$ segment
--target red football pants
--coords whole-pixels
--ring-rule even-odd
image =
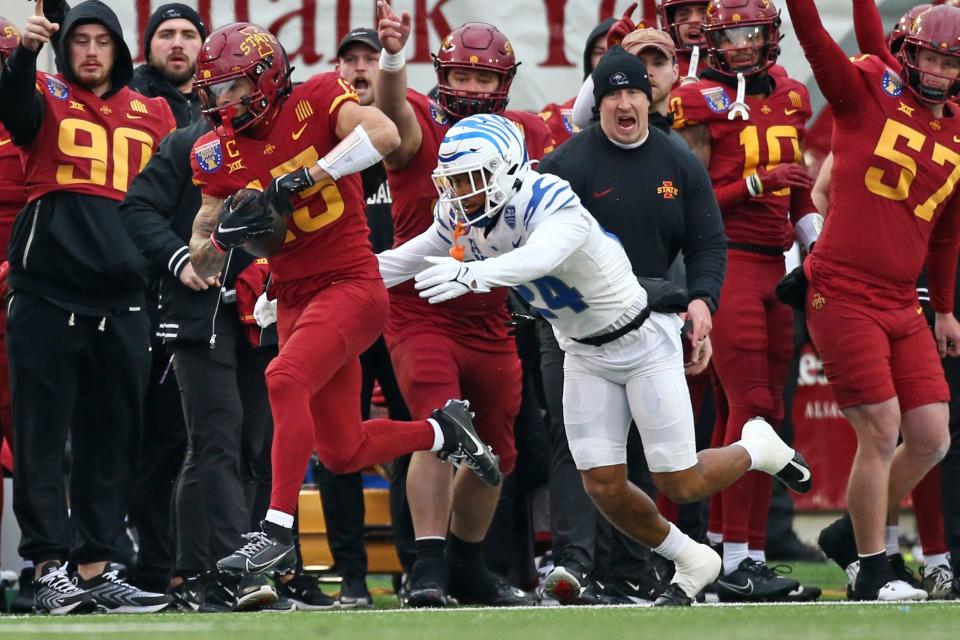
[[[360,406],[361,370],[358,356],[372,344],[384,329],[388,305],[386,290],[381,280],[345,280],[330,285],[294,306],[278,306],[279,354],[267,368],[266,377],[274,424],[272,452],[273,480],[270,508],[291,514],[295,513],[300,488],[311,452],[315,450],[324,466],[334,473],[348,473],[416,451],[430,449],[434,441],[434,428],[425,420],[406,422],[381,419],[362,422]]]
[[[941,483],[941,465],[937,463],[911,492],[913,503],[918,533],[924,556],[946,553],[949,549],[946,540],[946,536],[942,506]]]
[[[775,287],[784,274],[784,259],[780,256],[767,256],[733,249],[728,252],[727,274],[721,293],[722,306],[713,319],[712,339],[714,348],[713,365],[728,410],[721,440],[716,432],[714,441],[726,446],[740,440],[743,424],[752,417],[761,416],[777,428],[784,412],[783,391],[793,350],[793,315],[791,309],[777,300],[774,293]],[[763,549],[766,537],[766,525],[772,494],[771,476],[760,472],[749,472],[722,492],[722,534],[725,542],[749,542],[752,549]]]

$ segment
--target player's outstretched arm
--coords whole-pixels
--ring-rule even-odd
[[[428,257],[442,257],[447,255],[451,246],[450,233],[434,220],[433,224],[424,232],[396,248],[381,252],[377,255],[381,275],[387,288],[395,286],[412,278],[418,273],[429,267]]]
[[[196,273],[202,278],[219,276],[225,260],[225,255],[214,246],[210,238],[216,229],[223,203],[223,200],[209,196],[203,194],[200,208],[194,220],[191,238],[189,243],[190,261]]]
[[[856,90],[862,85],[862,81],[852,62],[825,29],[813,0],[785,0],[795,32],[813,72],[818,85],[838,116],[857,115],[859,106],[860,92]]]
[[[958,251],[960,247],[960,194],[954,192],[942,213],[936,221],[930,237],[926,267],[927,271],[931,306],[937,314],[952,314],[955,303],[954,298],[956,282]]]
[[[380,67],[375,83],[375,104],[396,126],[399,131],[402,143],[385,158],[385,166],[391,170],[399,170],[405,167],[410,160],[418,151],[422,142],[422,132],[413,109],[407,101],[407,75],[403,51],[410,34],[411,22],[410,15],[405,10],[400,17],[394,13],[388,2],[384,0],[377,0],[378,36],[383,47],[380,62]]]
[[[900,63],[890,51],[886,41],[883,23],[878,9],[874,0],[853,0],[853,14],[854,28],[858,47],[862,53],[875,55],[881,58],[886,64],[894,69],[900,69]]]

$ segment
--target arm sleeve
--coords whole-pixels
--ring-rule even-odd
[[[813,202],[810,188],[800,188],[792,187],[790,197],[790,218],[794,224],[804,216],[810,213],[820,213]]]
[[[683,250],[687,276],[687,288],[691,298],[707,298],[709,307],[715,308],[719,305],[721,288],[725,274],[727,255],[726,239],[719,207],[706,170],[695,158],[691,157],[686,169],[692,176],[687,192],[688,196],[685,202],[685,230]]]
[[[838,117],[858,118],[859,92],[850,89],[861,86],[862,80],[854,65],[825,29],[818,13],[814,0],[787,0],[786,4],[792,20],[795,32],[813,72],[818,85]]]
[[[854,28],[858,47],[862,53],[876,55],[887,65],[894,69],[900,69],[900,64],[889,50],[881,17],[874,0],[853,0],[853,14]]]
[[[43,120],[45,109],[43,97],[36,89],[37,75],[36,65],[38,52],[33,52],[19,45],[0,73],[0,119],[10,134],[15,144],[22,147],[30,145],[38,134]]]
[[[735,208],[740,204],[747,201],[751,197],[744,179],[738,179],[738,180],[716,188],[715,191],[716,200],[721,210],[729,210]]]
[[[581,87],[575,101],[572,112],[572,118],[575,125],[580,128],[583,129],[590,125],[593,115],[593,110],[596,104],[593,93],[594,85],[592,76],[588,76]]]
[[[956,193],[948,203],[947,208],[937,222],[930,239],[927,268],[931,305],[936,313],[953,313],[958,253],[960,249],[960,198]]]
[[[487,287],[511,287],[526,283],[548,274],[586,242],[591,231],[589,216],[580,204],[559,210],[545,218],[534,228],[523,246],[502,255],[479,262],[476,267],[479,276]]]
[[[435,219],[433,224],[425,231],[397,248],[384,251],[377,255],[381,275],[387,288],[403,283],[432,265],[424,259],[430,257],[447,255],[451,245],[448,233]]]
[[[176,134],[167,137],[160,146],[158,153],[153,155],[142,172],[135,177],[119,210],[122,224],[138,249],[159,269],[166,269],[177,278],[189,259],[189,250],[186,239],[180,238],[171,227],[182,194],[185,190],[197,188],[191,185],[191,170],[189,160],[190,141],[182,141],[182,137]]]

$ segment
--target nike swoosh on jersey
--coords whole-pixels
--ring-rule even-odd
[[[596,191],[592,194],[594,199],[600,199],[614,191],[616,188],[612,187],[601,191]]]
[[[132,115],[134,114],[127,113],[125,118],[132,120],[137,120],[142,119],[142,116]]]
[[[0,147],[4,146],[12,142],[12,139],[8,139],[4,140],[0,140]]]
[[[292,133],[291,135],[293,140],[296,141],[302,136],[302,134],[307,127],[309,123],[305,123],[298,131]]]
[[[798,111],[800,109],[784,109],[784,113],[788,116],[792,115]]]
[[[953,138],[953,142],[956,143],[960,144],[960,138],[957,137],[959,136],[954,135]]]

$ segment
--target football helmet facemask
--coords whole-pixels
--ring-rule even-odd
[[[443,41],[437,54],[433,56],[437,77],[438,102],[442,108],[455,117],[465,117],[480,113],[500,113],[505,110],[509,99],[509,89],[518,67],[512,46],[504,34],[492,25],[474,22],[465,24],[451,32]],[[467,91],[454,89],[449,82],[449,72],[454,69],[479,70],[491,72],[497,75],[501,81],[495,91],[483,92]]]
[[[941,104],[955,99],[960,93],[960,79],[950,75],[944,75],[928,70],[921,70],[919,61],[920,53],[924,50],[952,58],[960,65],[960,8],[946,5],[932,6],[916,17],[906,34],[898,56],[902,63],[901,76],[910,89],[920,101],[929,104]],[[923,83],[924,76],[942,79],[943,88],[935,87]]]
[[[660,26],[660,28],[668,32],[674,41],[677,52],[688,52],[692,50],[692,45],[685,44],[682,40],[679,31],[681,24],[677,22],[676,17],[677,10],[682,6],[707,6],[707,0],[662,0],[657,8]]]
[[[448,208],[449,219],[454,226],[459,223],[481,227],[489,225],[496,215],[519,189],[529,168],[529,160],[522,133],[516,125],[500,115],[481,114],[464,118],[448,130],[439,147],[438,165],[431,175],[439,196],[438,205]],[[480,194],[484,194],[484,203],[473,212],[468,206],[468,201]]]
[[[721,73],[733,76],[739,73],[746,77],[760,75],[776,62],[780,51],[779,12],[770,0],[709,0],[704,28],[704,34],[711,67]],[[729,60],[740,52],[753,51],[752,61],[743,65],[733,65]]]
[[[5,64],[6,60],[12,53],[20,43],[20,33],[16,26],[6,18],[0,17],[0,65]]]

